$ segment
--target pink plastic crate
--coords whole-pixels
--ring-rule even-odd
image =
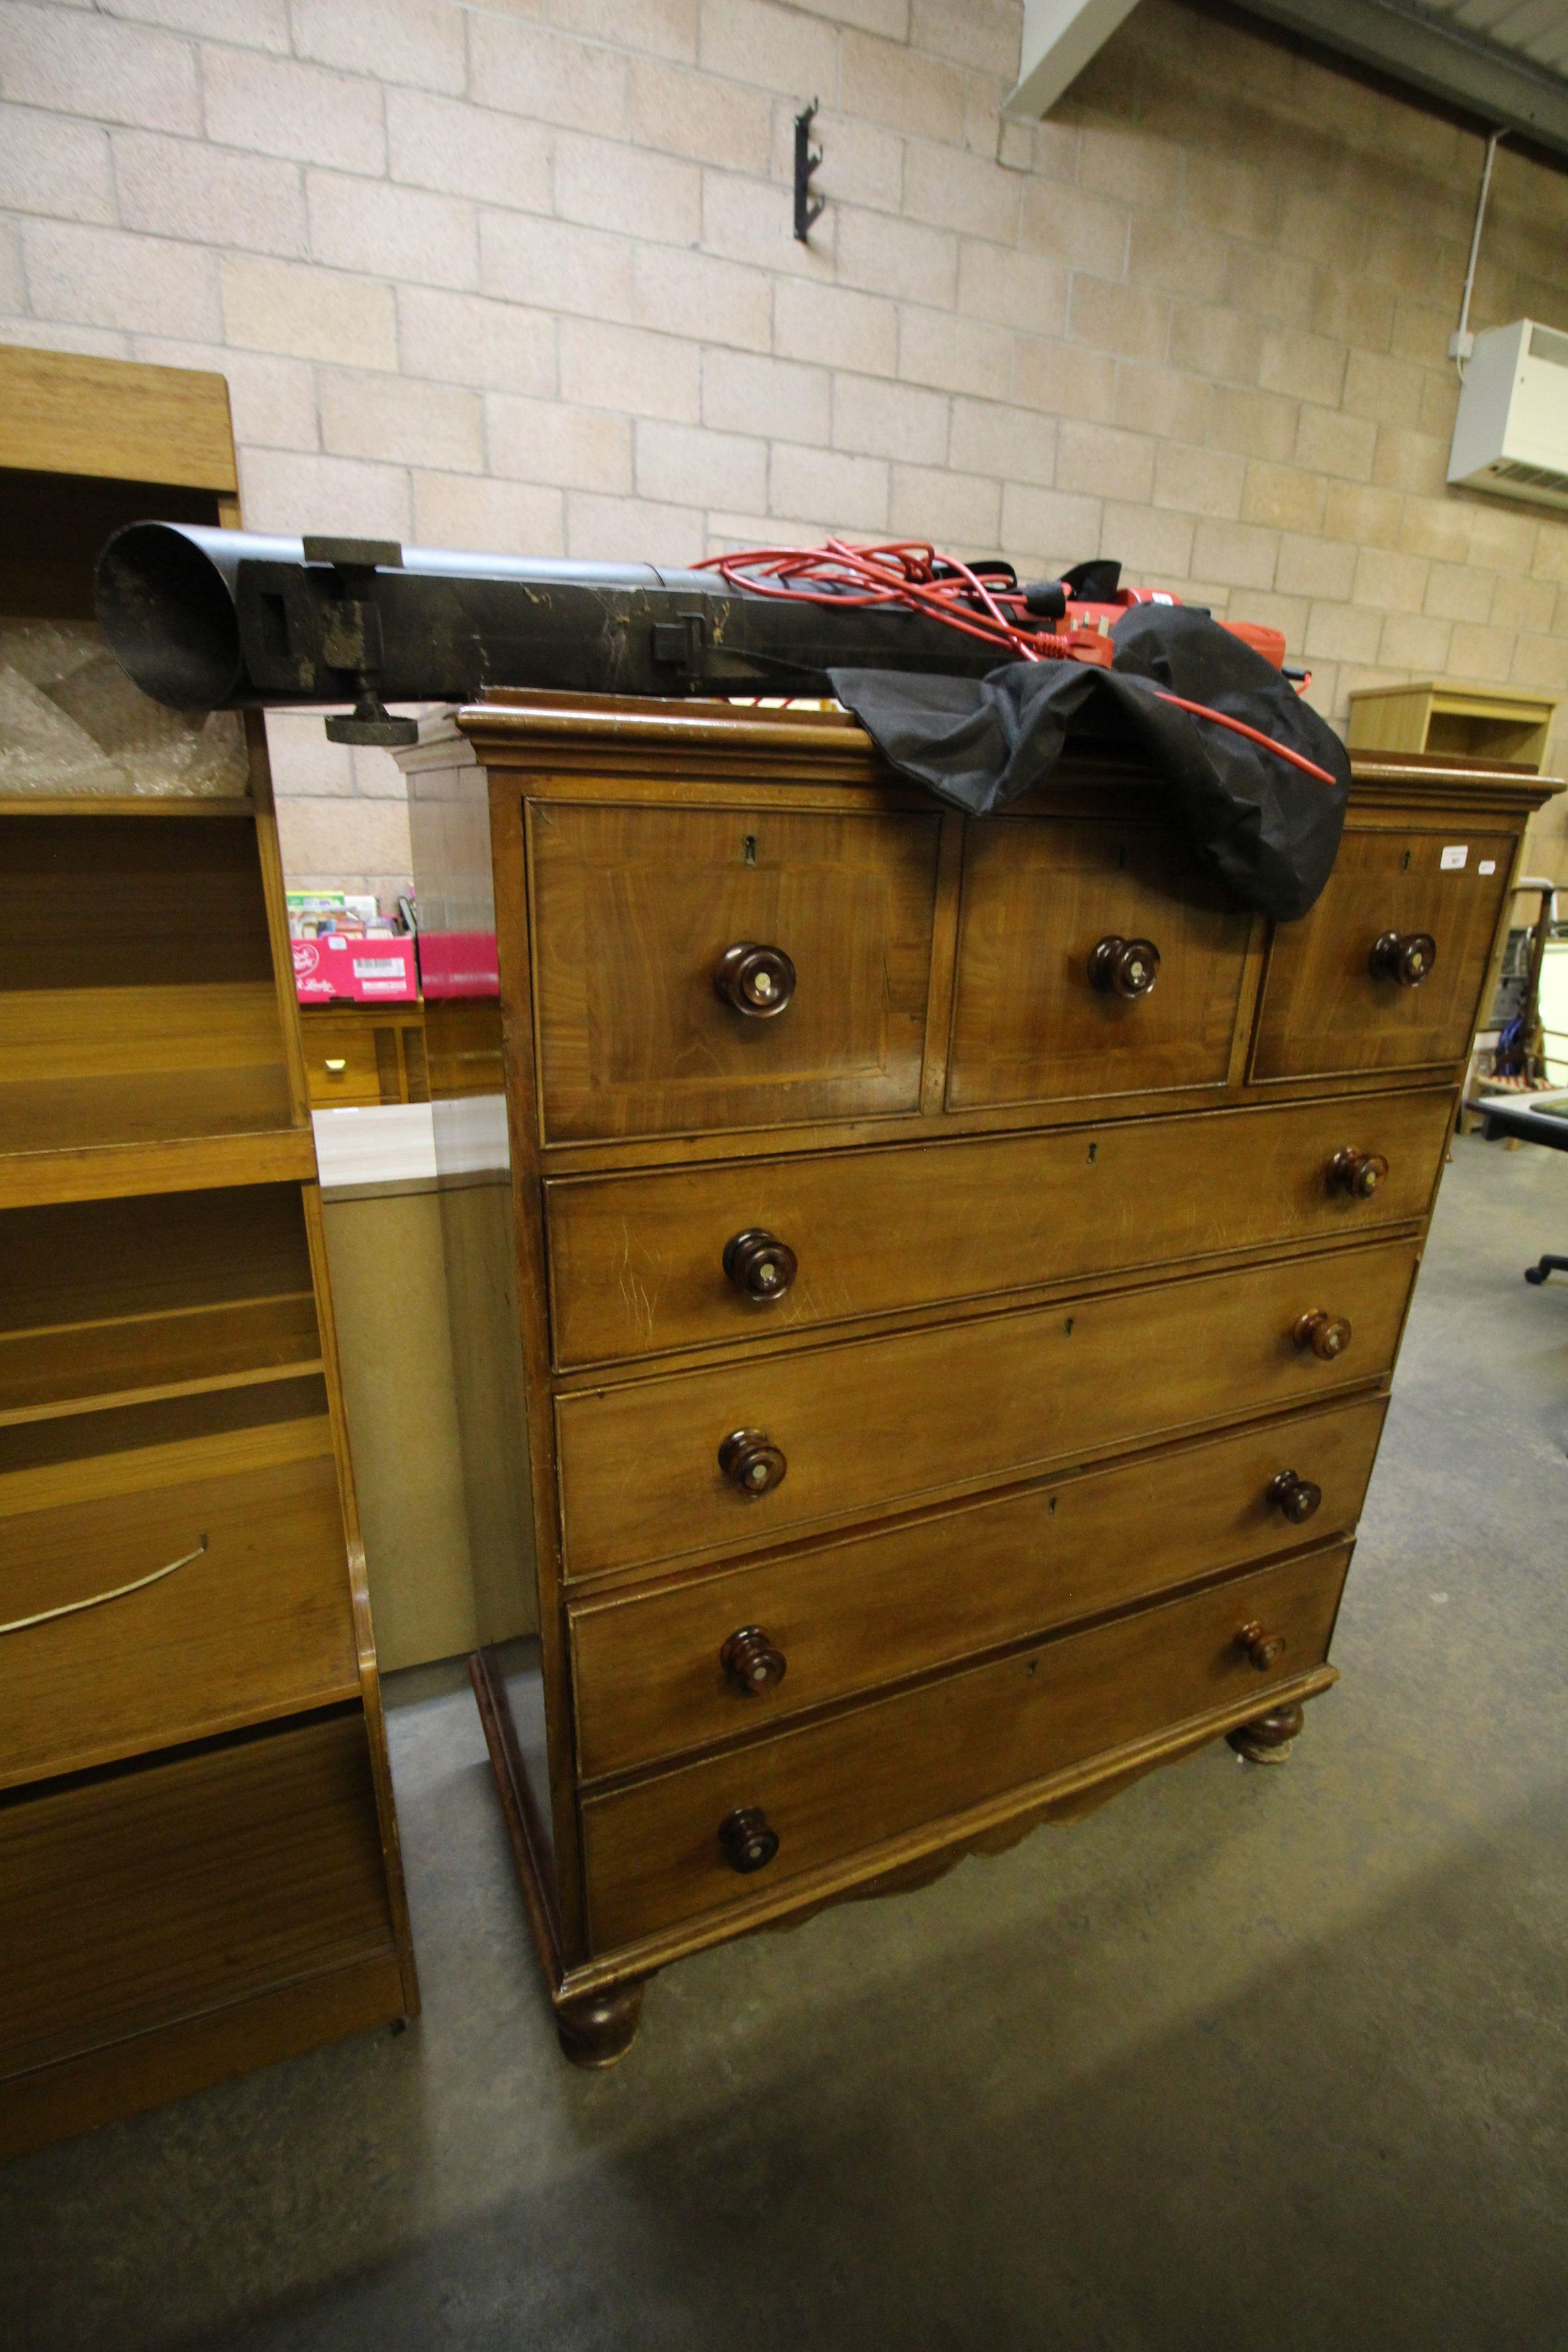
[[[493,930],[453,931],[445,932],[427,930],[420,933],[419,957],[423,992],[426,999],[490,997],[499,996],[499,972],[496,935]]]

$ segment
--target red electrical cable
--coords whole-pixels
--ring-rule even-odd
[[[833,538],[818,548],[759,548],[702,559],[695,568],[715,568],[731,588],[755,594],[808,602],[825,607],[892,607],[915,611],[1022,660],[1085,658],[1086,631],[1058,635],[1026,626],[1022,597],[1015,591],[996,590],[961,559],[938,555],[930,543],[904,541],[859,548]],[[1198,719],[1239,734],[1331,788],[1337,779],[1305,756],[1239,719],[1152,686],[1154,696]],[[1016,607],[1017,619],[1009,618],[1005,605]]]

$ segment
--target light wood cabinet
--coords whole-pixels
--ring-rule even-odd
[[[40,717],[73,714],[60,775],[0,741],[0,2152],[8,2153],[413,2010],[417,2002],[337,1363],[264,735],[235,720],[228,766],[208,773],[158,746],[174,721],[137,699],[91,639],[90,562],[111,530],[139,515],[238,522],[223,379],[32,352],[0,352],[0,629],[34,631]]]

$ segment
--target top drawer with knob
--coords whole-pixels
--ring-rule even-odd
[[[1268,952],[1251,1074],[1263,1082],[1453,1065],[1468,1054],[1479,1013],[1479,1001],[1514,851],[1511,837],[1468,833],[1461,825],[1447,835],[1347,830],[1329,885],[1303,920],[1277,927]]]
[[[918,1109],[928,1014],[940,819],[933,814],[779,812],[532,803],[528,814],[541,1115],[548,1141],[582,1141],[905,1113]]]
[[[947,1101],[952,1110],[1224,1085],[1229,1076],[1255,919],[1234,903],[1173,832],[1158,825],[1049,818],[994,818],[969,825],[966,837]]]

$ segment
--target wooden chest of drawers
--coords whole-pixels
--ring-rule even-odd
[[[1362,764],[1338,870],[1310,916],[1278,930],[1233,904],[1163,820],[1158,777],[1088,747],[1006,816],[966,822],[889,777],[857,729],[837,717],[515,695],[462,712],[408,756],[418,884],[427,927],[496,934],[508,1152],[476,1156],[473,1087],[448,1086],[485,1015],[472,999],[426,1008],[477,1559],[536,1586],[540,1664],[481,1653],[474,1680],[565,2049],[605,2063],[630,2042],[645,1977],[684,1953],[840,1898],[915,1882],[1216,1738],[1277,1753],[1334,1675],[1329,1644],[1472,1030],[1525,818],[1547,789],[1517,772],[1409,759]]]

